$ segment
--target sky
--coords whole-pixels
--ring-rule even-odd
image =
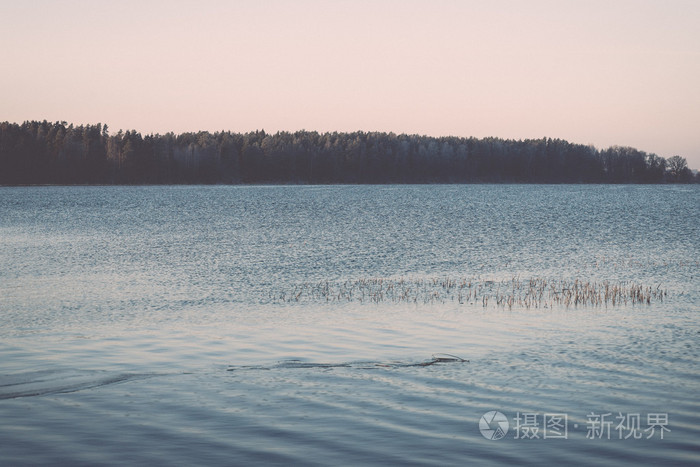
[[[108,124],[111,132],[134,129],[145,134],[207,130],[254,131],[378,131],[438,136],[493,137],[520,139],[551,137],[603,148],[615,145],[629,146],[665,157],[682,155],[692,168],[700,169],[700,0],[278,0],[198,1],[0,0],[0,121],[42,120]]]

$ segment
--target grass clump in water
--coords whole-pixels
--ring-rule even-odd
[[[320,281],[297,284],[290,290],[278,292],[271,291],[268,298],[277,303],[303,302],[308,303],[405,303],[426,304],[457,303],[461,305],[493,306],[510,309],[514,307],[526,308],[569,307],[600,307],[630,305],[649,305],[655,302],[662,302],[668,292],[659,285],[651,286],[624,281],[613,282],[607,281],[600,282],[577,279],[571,280],[551,280],[544,278],[532,278],[522,281],[518,275],[501,281],[461,277],[457,278],[447,277],[412,278],[408,277],[390,278],[375,277],[354,279],[341,282]]]

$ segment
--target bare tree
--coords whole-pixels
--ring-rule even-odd
[[[690,172],[688,168],[686,159],[678,155],[675,155],[667,160],[667,167],[668,173],[672,181],[680,182],[685,181],[689,178]]]

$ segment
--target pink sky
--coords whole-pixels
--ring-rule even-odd
[[[356,130],[523,139],[547,136],[603,148],[612,145],[631,146],[666,157],[676,154],[686,157],[692,169],[700,166],[700,0],[644,0],[412,1],[408,0],[104,1],[0,1],[0,121],[61,120],[76,123],[107,123],[114,132],[121,128],[149,132],[284,130],[352,131]]]

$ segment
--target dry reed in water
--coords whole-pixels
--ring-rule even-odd
[[[579,280],[551,280],[543,278],[532,278],[522,281],[518,275],[510,279],[500,281],[471,278],[432,277],[428,278],[362,278],[340,282],[307,282],[296,285],[292,290],[269,293],[269,300],[282,303],[300,302],[381,303],[412,303],[429,304],[454,302],[459,304],[480,305],[484,307],[491,305],[503,308],[523,307],[528,308],[566,307],[636,305],[649,305],[653,302],[662,301],[668,292],[659,285],[649,286],[624,281],[614,282],[606,281],[600,282]]]

